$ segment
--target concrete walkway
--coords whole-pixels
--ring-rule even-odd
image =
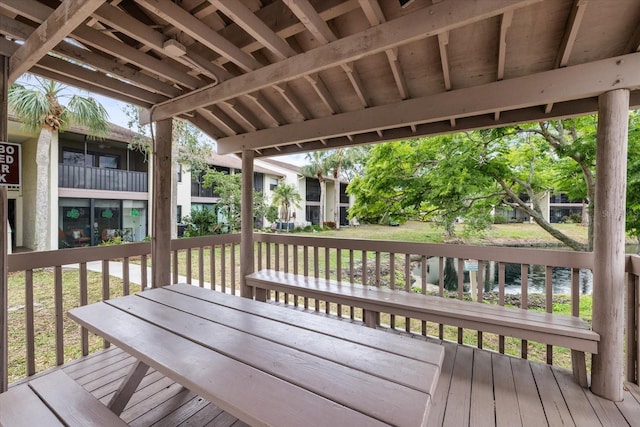
[[[142,284],[142,269],[140,264],[129,263],[129,279],[130,283],[140,285]],[[109,275],[115,277],[122,279],[123,277],[123,263],[115,261],[109,261]],[[87,271],[102,273],[102,261],[93,261],[87,263]],[[152,277],[152,271],[151,267],[147,267],[147,281],[150,282]],[[187,283],[187,278],[184,276],[178,276],[178,283]],[[63,266],[67,268],[79,269],[79,264],[71,264]],[[191,284],[195,286],[200,286],[200,282],[196,279],[192,279]],[[203,282],[203,287],[211,290],[211,284],[207,282]],[[220,285],[216,285],[217,290],[221,290]]]

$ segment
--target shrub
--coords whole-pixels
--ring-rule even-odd
[[[580,214],[574,213],[570,215],[569,216],[569,220],[574,223],[577,224],[583,223],[582,222],[582,217]]]
[[[503,214],[494,214],[493,219],[493,223],[496,224],[505,224],[509,222],[508,218]]]
[[[325,221],[324,224],[325,227],[329,229],[334,230],[336,229],[336,223],[331,221]]]

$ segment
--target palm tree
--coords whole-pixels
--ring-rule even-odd
[[[287,225],[290,220],[290,210],[291,206],[300,207],[300,203],[302,199],[300,195],[293,185],[284,183],[282,180],[281,182],[273,191],[273,197],[272,201],[275,205],[279,205],[284,213],[283,219]],[[287,229],[288,231],[288,224]]]
[[[25,128],[39,133],[36,150],[36,224],[34,250],[45,250],[50,248],[49,227],[50,194],[49,187],[49,163],[51,157],[57,158],[57,153],[50,153],[51,142],[54,132],[62,131],[74,124],[86,127],[90,136],[100,137],[107,135],[109,129],[108,114],[104,107],[91,97],[84,97],[77,95],[68,96],[63,94],[66,87],[55,81],[34,77],[36,84],[15,83],[10,87],[8,97],[9,107],[21,120]],[[69,97],[68,101],[65,106],[60,102],[63,97]]]
[[[315,151],[316,152],[307,153],[305,159],[310,162],[301,168],[301,172],[304,176],[317,178],[320,185],[320,200],[319,223],[320,226],[324,226],[326,189],[326,182],[325,175],[329,168],[327,161],[327,153]]]

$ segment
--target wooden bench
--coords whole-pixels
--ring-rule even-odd
[[[60,370],[58,370],[9,389],[6,393],[0,394],[0,425],[4,427],[33,426],[127,426],[127,424],[81,386]]]
[[[598,350],[599,334],[593,332],[583,320],[577,317],[567,316],[465,301],[362,285],[271,270],[261,270],[246,276],[246,285],[259,289],[272,290],[364,309],[364,322],[369,326],[375,327],[378,323],[380,313],[386,313],[507,336],[563,347],[571,349],[573,370],[574,375],[581,386],[587,387],[585,352],[597,354]]]

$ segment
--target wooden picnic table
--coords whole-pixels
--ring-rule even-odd
[[[182,284],[177,284],[69,310],[69,316],[83,326],[136,357],[138,361],[110,404],[115,413],[120,413],[148,367],[152,367],[250,425],[295,426],[324,426],[329,425],[370,426],[381,425],[418,426],[426,424],[444,353],[442,346],[417,339],[368,328],[348,322]]]

